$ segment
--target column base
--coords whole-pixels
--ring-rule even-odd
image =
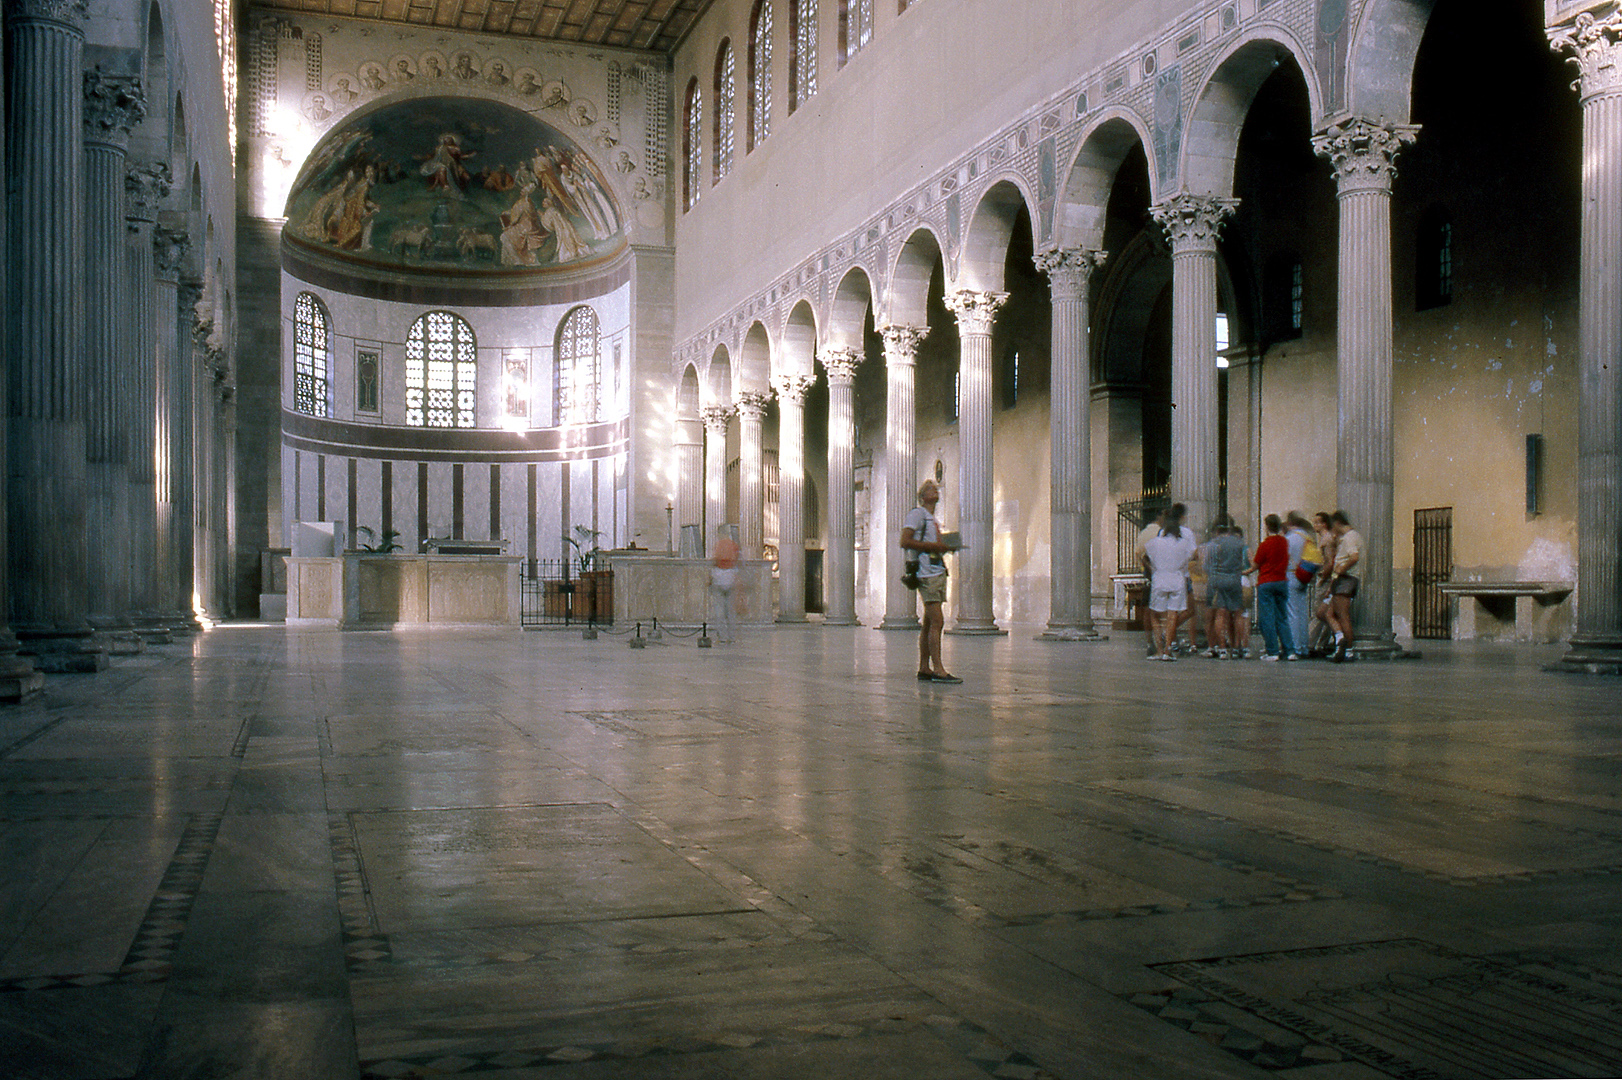
[[[32,658],[39,671],[48,674],[93,673],[105,670],[109,663],[109,653],[106,645],[87,624],[81,627],[55,628],[18,628],[17,633],[19,644],[18,655]]]
[[[1405,650],[1397,643],[1393,635],[1386,637],[1354,640],[1349,652],[1353,659],[1357,661],[1416,660],[1423,658],[1419,651]]]
[[[875,629],[882,631],[905,631],[916,632],[921,629],[921,623],[916,614],[898,618],[886,616]]]
[[[25,700],[42,690],[44,685],[44,675],[36,669],[32,663],[15,652],[19,644],[9,630],[0,628],[0,703],[14,704]]]
[[[862,625],[854,616],[849,617],[839,616],[831,616],[824,619],[823,625],[827,627],[854,627]]]
[[[806,624],[810,621],[804,613],[796,613],[785,615],[780,614],[775,620],[777,624],[787,625]]]
[[[994,623],[987,624],[962,624],[949,628],[944,631],[947,635],[964,636],[1007,636],[1008,631],[999,627]]]
[[[145,643],[139,636],[130,618],[123,616],[92,615],[87,620],[99,641],[104,644],[109,655],[139,655],[145,651]]]
[[[1568,652],[1560,660],[1544,666],[1543,671],[1603,675],[1622,675],[1622,638],[1609,638],[1572,638]]]
[[[147,644],[171,644],[173,639],[167,619],[160,615],[147,614],[135,617],[135,633]]]
[[[1091,627],[1065,626],[1050,624],[1046,630],[1036,636],[1036,640],[1044,640],[1087,643],[1100,643],[1109,641],[1108,636],[1099,634],[1096,629]]]

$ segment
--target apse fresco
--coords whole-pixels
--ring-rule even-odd
[[[516,108],[483,99],[421,98],[395,104],[341,124],[320,143],[289,195],[284,236],[301,245],[367,263],[465,273],[568,269],[623,249],[625,224],[605,173],[585,151],[562,132]]]

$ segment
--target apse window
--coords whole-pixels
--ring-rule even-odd
[[[839,13],[840,55],[841,66],[852,58],[871,40],[873,25],[873,0],[841,0]]]
[[[406,419],[408,426],[443,428],[472,428],[476,426],[477,350],[472,328],[465,320],[451,312],[433,311],[425,314],[412,324],[406,339]]]
[[[563,320],[557,335],[555,374],[555,399],[556,415],[560,425],[592,423],[602,420],[602,400],[600,390],[602,384],[601,345],[599,321],[593,309],[582,305],[574,309]]]
[[[713,183],[717,183],[730,172],[734,160],[735,90],[736,63],[734,51],[729,40],[723,41],[717,56],[715,82],[715,115]]]
[[[790,112],[804,103],[817,93],[817,0],[794,0],[790,9],[791,31],[790,83],[791,87]]]
[[[1431,209],[1422,220],[1416,250],[1416,309],[1425,310],[1447,305],[1452,301],[1454,282],[1454,229],[1450,219],[1441,209]]]
[[[684,209],[690,210],[700,198],[700,175],[701,171],[703,106],[698,80],[693,78],[688,88],[683,128],[684,153],[683,174]]]
[[[752,22],[749,56],[750,110],[748,147],[751,151],[769,137],[772,103],[772,78],[771,65],[773,34],[772,6],[769,0],[758,0]]]
[[[300,292],[295,302],[295,407],[297,412],[320,417],[330,416],[329,393],[329,317],[324,305],[312,293]]]

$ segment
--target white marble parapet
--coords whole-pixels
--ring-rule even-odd
[[[719,622],[713,609],[711,586],[711,561],[704,559],[682,559],[663,554],[614,552],[607,558],[615,576],[613,619],[616,630],[642,623],[649,624],[656,618],[661,625],[679,627],[715,626]],[[737,605],[736,621],[740,625],[767,625],[773,622],[771,562],[763,560],[740,560],[734,593]]]
[[[519,557],[484,555],[392,555],[348,554],[336,557],[290,557],[288,561],[287,626],[296,628],[383,629],[404,626],[521,627]]]

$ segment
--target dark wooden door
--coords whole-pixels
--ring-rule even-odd
[[[1452,507],[1415,509],[1412,601],[1413,605],[1413,636],[1417,639],[1450,639],[1452,626],[1450,599],[1436,587],[1437,583],[1452,580]]]

